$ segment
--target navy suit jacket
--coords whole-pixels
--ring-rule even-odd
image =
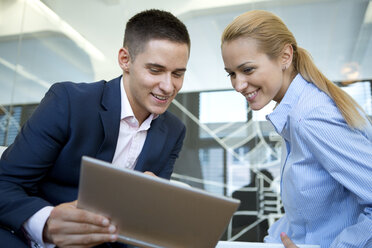
[[[111,162],[113,158],[116,147],[119,130],[121,108],[120,77],[107,82],[103,81],[92,83],[77,83],[66,82],[53,84],[31,117],[25,124],[14,142],[4,153],[0,161],[0,224],[12,230],[19,230],[25,221],[43,207],[72,201],[77,199],[81,157],[85,155]],[[152,122],[145,141],[144,146],[138,158],[135,170],[152,172],[158,176],[169,179],[173,170],[174,163],[182,146],[185,133],[185,127],[180,120],[170,113],[166,112]]]

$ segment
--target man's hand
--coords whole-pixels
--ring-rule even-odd
[[[282,242],[286,248],[298,248],[291,240],[286,234],[287,233],[282,232],[280,235]]]
[[[77,201],[66,203],[57,206],[53,209],[44,227],[43,234],[44,242],[55,244],[59,247],[71,247],[82,248],[91,247],[106,242],[113,242],[117,240],[117,228],[111,224],[108,218],[85,210],[79,209],[76,207]]]
[[[153,172],[149,171],[146,171],[143,173],[151,176],[157,177]]]

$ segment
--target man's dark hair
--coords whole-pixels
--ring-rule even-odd
[[[141,53],[148,42],[153,39],[163,39],[175,42],[187,44],[190,50],[190,38],[186,27],[179,19],[169,12],[155,9],[149,9],[151,10],[146,10],[135,15],[127,22],[124,37],[123,46],[128,49],[131,57],[134,60],[137,54]]]

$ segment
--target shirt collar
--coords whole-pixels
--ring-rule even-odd
[[[267,120],[271,121],[277,132],[280,134],[282,133],[287,121],[287,118],[291,110],[297,103],[300,97],[303,90],[308,83],[300,74],[297,74],[289,86],[283,98],[273,111],[273,112],[266,116]]]
[[[132,109],[130,104],[125,90],[123,81],[123,77],[121,77],[120,85],[121,97],[121,115],[120,120],[125,120],[128,124],[133,125],[138,125],[138,121],[135,117]],[[143,122],[140,129],[145,130],[149,129],[152,121],[158,117],[158,115],[154,114],[150,114],[148,118]]]

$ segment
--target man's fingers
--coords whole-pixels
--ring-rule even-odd
[[[73,207],[77,207],[77,200],[74,200],[76,201],[70,202]]]
[[[149,171],[146,171],[143,173],[151,176],[157,177],[153,172]]]
[[[58,219],[69,222],[87,223],[99,226],[103,226],[104,227],[109,226],[110,222],[109,219],[103,216],[90,212],[86,210],[76,208],[76,202],[70,202],[72,203],[68,203],[62,204],[54,208],[51,213],[50,218],[54,219]]]
[[[110,222],[108,218],[85,210],[79,209],[78,210],[77,208],[71,211],[70,210],[68,215],[64,215],[64,220],[67,221],[82,223],[88,223],[90,224],[104,227],[109,226]]]
[[[89,247],[105,242],[110,242],[117,239],[117,228],[113,225],[110,224],[110,220],[105,217],[76,207],[76,201],[74,202],[60,204],[53,209],[44,227],[43,234],[44,241],[55,244],[59,247],[63,247],[67,245],[80,245]]]
[[[287,233],[282,232],[280,235],[283,245],[287,248],[298,248],[291,240],[286,234]]]
[[[70,243],[72,245],[80,244],[93,246],[91,245],[96,245],[100,244],[104,242],[113,242],[117,240],[117,235],[115,234],[109,235],[111,234],[90,234],[88,235],[75,235],[71,236]]]
[[[60,221],[54,223],[49,227],[49,231],[53,233],[70,234],[81,234],[100,233],[113,234],[117,232],[117,228],[113,225],[112,224],[108,226],[105,227],[99,226],[92,224],[87,223],[69,222]]]

